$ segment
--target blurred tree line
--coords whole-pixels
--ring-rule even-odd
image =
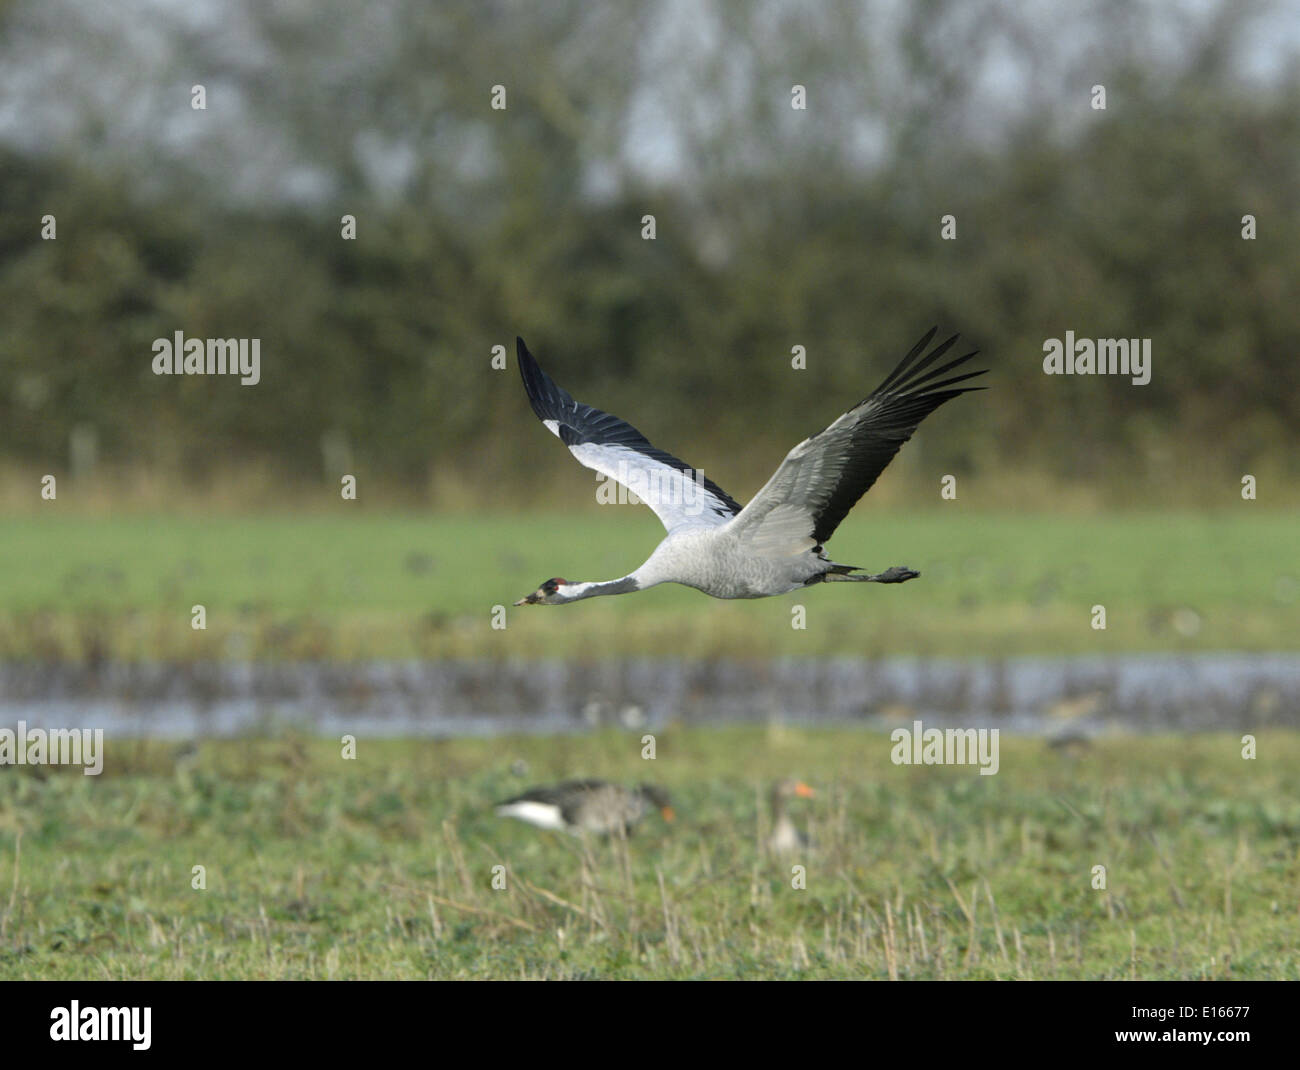
[[[62,472],[78,434],[92,440],[100,464],[199,482],[233,466],[263,464],[287,481],[338,477],[338,461],[422,495],[456,486],[487,504],[534,492],[571,461],[534,426],[513,366],[516,333],[578,398],[621,414],[744,498],[790,446],[867,392],[926,328],[957,331],[987,355],[993,389],[944,414],[944,433],[921,436],[902,463],[995,478],[1023,472],[1108,486],[1193,488],[1211,479],[1300,471],[1296,193],[1300,188],[1300,83],[1274,8],[1259,5],[1065,4],[1038,18],[998,2],[661,4],[346,2],[141,5],[0,2],[0,273],[0,450],[11,466]],[[1042,343],[1069,330],[1081,337],[1152,337],[1153,382],[1043,376]],[[180,330],[188,337],[260,337],[261,384],[151,374],[152,341]],[[509,371],[491,370],[492,346],[509,347]],[[1264,45],[1282,61],[1261,72],[1254,65]],[[792,346],[806,347],[807,370],[791,371]],[[57,218],[57,240],[40,240],[43,216]],[[355,216],[357,240],[341,240],[342,216]],[[192,85],[205,85],[207,109],[191,108]],[[939,236],[944,215],[956,217],[956,241]],[[1242,240],[1245,214],[1258,219],[1258,238]],[[807,110],[791,108],[793,85],[806,88]],[[1105,85],[1107,109],[1091,107],[1092,86]],[[506,109],[489,106],[494,85],[506,88]],[[642,239],[643,216],[656,217],[656,239]]]

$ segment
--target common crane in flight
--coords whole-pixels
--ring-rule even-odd
[[[626,486],[658,515],[668,533],[643,565],[627,575],[608,581],[570,582],[560,577],[550,579],[514,605],[563,604],[600,595],[626,594],[673,581],[722,599],[775,596],[826,581],[901,583],[920,575],[908,567],[895,566],[875,575],[830,560],[823,545],[928,414],[953,397],[984,387],[956,387],[984,370],[943,378],[975,355],[977,350],[933,368],[957,341],[956,334],[922,357],[938,329],[932,327],[873,393],[826,428],[794,447],[755,498],[744,507],[698,470],[652,445],[638,430],[619,418],[576,401],[543,371],[522,340],[517,338],[518,363],[531,407],[546,427],[561,439],[580,463]]]

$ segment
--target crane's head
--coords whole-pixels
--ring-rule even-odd
[[[514,603],[515,606],[538,604],[560,604],[569,600],[562,595],[560,589],[569,583],[566,579],[555,577],[543,582],[536,591],[522,598]]]

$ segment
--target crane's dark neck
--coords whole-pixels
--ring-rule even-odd
[[[629,575],[616,580],[575,583],[563,585],[558,592],[566,602],[579,600],[602,595],[611,595],[631,593],[641,589],[634,575]]]

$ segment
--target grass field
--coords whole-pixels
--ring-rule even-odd
[[[1166,513],[1105,515],[984,514],[958,508],[879,516],[860,508],[831,544],[836,559],[876,569],[902,563],[921,570],[922,578],[898,587],[829,585],[777,599],[723,603],[671,584],[627,598],[604,598],[562,608],[509,606],[553,574],[573,580],[618,577],[639,565],[663,533],[654,517],[642,507],[604,508],[571,515],[371,514],[359,503],[340,503],[337,515],[82,518],[53,503],[44,514],[12,518],[0,530],[0,558],[11,564],[0,576],[0,657],[49,659],[124,658],[586,657],[607,655],[1000,654],[1203,649],[1288,650],[1300,649],[1299,513],[1260,511],[1252,502],[1217,514]],[[206,631],[190,629],[192,605],[207,609]],[[1092,605],[1107,607],[1106,631],[1090,627]],[[805,630],[790,627],[795,604],[807,607]],[[496,605],[507,606],[503,631],[490,626]]]
[[[65,771],[0,768],[0,978],[556,978],[1297,978],[1300,974],[1300,806],[1293,789],[1300,737],[1262,734],[1257,760],[1244,761],[1234,738],[1106,740],[1073,758],[1029,740],[1002,740],[1001,772],[986,778],[970,768],[893,766],[887,737],[847,729],[810,732],[772,729],[665,731],[654,763],[639,758],[639,738],[621,735],[417,743],[361,741],[356,761],[342,761],[336,744],[293,739],[206,744],[187,757],[162,744],[113,744],[100,779]],[[489,804],[529,783],[582,773],[666,784],[680,816],[671,826],[653,818],[627,842],[584,842],[493,817]],[[779,861],[759,851],[770,781],[801,774],[818,790],[795,814],[816,840],[805,855]],[[206,866],[206,890],[190,887],[195,865]],[[791,887],[795,863],[806,866],[806,889]],[[1092,888],[1096,865],[1107,866],[1107,889]],[[492,867],[504,866],[505,888],[492,889]],[[528,762],[526,781],[510,772],[515,761]]]
[[[663,729],[656,762],[641,761],[639,735],[361,742],[357,761],[340,760],[337,743],[294,737],[202,744],[195,754],[165,743],[109,741],[105,774],[0,766],[0,977],[610,977],[1191,978],[1300,976],[1300,807],[1293,790],[1300,735],[1261,733],[1257,760],[1242,760],[1237,737],[1104,739],[1072,755],[1033,740],[1002,739],[1001,772],[892,766],[887,737],[851,729]],[[1095,652],[1300,649],[1297,514],[1242,508],[1217,514],[1025,515],[950,510],[853,516],[832,544],[836,559],[875,568],[907,563],[923,573],[904,587],[824,586],[785,598],[723,604],[677,586],[562,608],[508,608],[545,577],[610,578],[634,569],[662,535],[645,509],[594,509],[574,515],[374,514],[351,502],[336,514],[84,517],[51,509],[5,521],[0,536],[0,660],[517,657],[1077,654]],[[678,822],[649,821],[629,842],[585,842],[494,818],[490,804],[526,785],[576,775],[662,782],[674,793]],[[804,858],[776,859],[762,851],[768,785],[797,774],[819,790],[797,813],[817,842]],[[206,606],[207,629],[189,627],[194,604]],[[1090,627],[1093,605],[1106,606],[1107,630]],[[792,864],[806,866],[806,889],[792,888]],[[806,629],[790,628],[794,606],[806,606]],[[206,867],[206,889],[190,887],[194,865]],[[504,630],[491,627],[495,605],[507,606]],[[1092,887],[1097,865],[1107,867],[1107,888]]]

